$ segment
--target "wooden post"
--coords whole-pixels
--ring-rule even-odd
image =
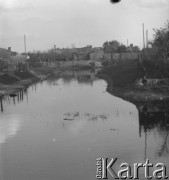
[[[144,23],[142,24],[143,28],[143,48],[145,48],[145,42],[144,29]]]
[[[24,34],[24,42],[25,54],[26,56],[26,36]]]
[[[146,48],[148,48],[148,30],[146,30]]]

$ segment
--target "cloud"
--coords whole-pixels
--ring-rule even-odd
[[[19,0],[7,0],[3,1],[5,0],[0,0],[0,11],[2,12],[16,10],[24,10],[29,8],[30,6],[30,4],[25,0],[21,0],[23,1]]]

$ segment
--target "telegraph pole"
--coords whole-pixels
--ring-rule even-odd
[[[54,43],[54,52],[56,52],[56,45]]]
[[[25,55],[26,53],[26,36],[24,34],[24,43]]]
[[[142,24],[143,28],[143,48],[145,48],[145,42],[144,29],[144,23]]]
[[[148,48],[148,30],[146,30],[146,48]]]

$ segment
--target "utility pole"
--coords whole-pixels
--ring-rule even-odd
[[[26,36],[24,34],[24,43],[25,55],[26,53]]]
[[[143,28],[143,48],[145,48],[145,42],[144,29],[144,23],[142,24]]]
[[[54,43],[54,52],[56,52],[56,45]]]
[[[146,48],[148,48],[148,30],[146,30]]]

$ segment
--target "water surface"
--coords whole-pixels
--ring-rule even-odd
[[[116,166],[117,170],[119,163],[126,162],[131,165],[136,162],[144,162],[147,157],[152,163],[163,162],[169,167],[169,142],[168,137],[169,127],[166,122],[166,118],[161,115],[158,117],[152,113],[147,118],[147,114],[137,109],[135,105],[112,95],[106,92],[107,83],[103,80],[97,79],[92,73],[88,74],[81,72],[76,73],[68,72],[60,78],[52,77],[51,79],[32,85],[26,90],[20,93],[15,97],[5,97],[1,100],[0,123],[0,180],[92,180],[96,179],[96,158],[102,157],[107,158],[119,158]],[[144,179],[144,171],[140,170],[140,179]],[[156,116],[156,122],[153,121]],[[144,107],[138,106],[142,109]]]

